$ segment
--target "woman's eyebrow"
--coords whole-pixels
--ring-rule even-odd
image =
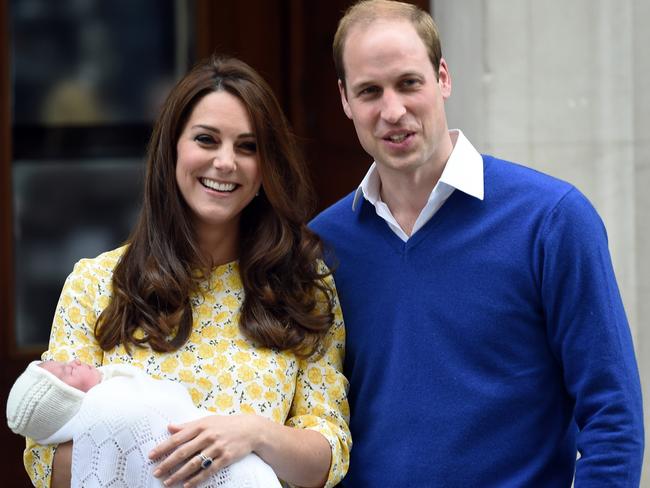
[[[196,124],[191,127],[193,129],[202,129],[217,133],[218,133],[221,131],[217,128],[209,125],[201,124]]]

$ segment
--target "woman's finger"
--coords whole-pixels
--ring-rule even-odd
[[[154,460],[169,453],[178,447],[178,446],[187,442],[197,435],[190,429],[186,428],[187,424],[179,425],[172,425],[168,425],[168,429],[173,435],[153,448],[149,453],[149,459]]]
[[[198,454],[190,457],[174,472],[168,477],[163,480],[166,486],[171,486],[184,481],[200,471],[211,471],[211,462],[205,462]],[[163,475],[169,471],[163,469],[161,465],[154,473],[154,476],[160,477],[162,473]],[[206,456],[206,459],[211,460],[211,458]]]
[[[216,472],[224,466],[223,456],[221,456],[221,451],[218,450],[206,448],[191,458],[175,472],[165,480],[165,483],[170,486],[180,482],[184,482],[184,487],[189,487],[196,486]]]
[[[193,488],[199,485],[208,479],[212,474],[221,469],[212,457],[207,456],[205,453],[200,453],[197,457],[200,461],[200,468],[192,477],[188,476],[189,479],[183,484],[184,488]]]
[[[163,478],[174,470],[174,474],[179,473],[187,475],[194,471],[189,468],[198,469],[200,464],[197,460],[197,454],[201,449],[201,444],[193,441],[188,443],[180,445],[171,455],[160,461],[153,474],[157,477]],[[178,479],[178,476],[173,477]]]
[[[182,467],[198,454],[201,450],[210,444],[204,440],[203,436],[194,437],[190,436],[190,439],[186,442],[178,445],[178,447],[165,458],[160,460],[159,464],[154,472],[154,476],[161,477],[179,467]]]

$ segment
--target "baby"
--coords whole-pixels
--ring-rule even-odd
[[[56,361],[32,362],[14,383],[7,400],[7,424],[13,432],[33,439],[40,444],[56,444],[73,440],[72,469],[72,486],[99,487],[117,485],[145,487],[162,487],[162,482],[152,475],[157,463],[148,459],[147,453],[156,445],[170,436],[166,426],[172,423],[183,423],[212,413],[195,407],[188,392],[181,384],[167,380],[156,380],[137,368],[129,365],[110,365],[97,368],[77,360],[65,363]],[[271,467],[254,454],[250,454],[216,473],[200,486],[203,488],[276,487],[281,486]]]

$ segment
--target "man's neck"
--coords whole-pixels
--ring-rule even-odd
[[[445,158],[438,163],[434,163],[420,167],[414,171],[408,172],[388,168],[378,163],[377,167],[380,183],[380,192],[381,200],[387,205],[395,219],[405,233],[410,236],[416,220],[427,203],[432,192],[439,180],[458,138],[457,132],[450,132],[450,149]]]
[[[405,173],[397,171],[387,172],[378,167],[378,172],[380,180],[380,192],[381,200],[387,205],[396,221],[405,233],[410,236],[415,222],[426,204],[432,191],[440,177],[442,169],[435,173]]]

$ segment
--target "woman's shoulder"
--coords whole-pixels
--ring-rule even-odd
[[[104,252],[93,258],[82,258],[74,265],[73,274],[79,275],[98,274],[103,275],[107,273],[111,273],[123,255],[128,246],[125,245],[118,248]]]
[[[315,260],[315,265],[318,272],[322,274],[327,274],[329,275],[331,271],[330,270],[325,261],[323,258],[319,258]]]

